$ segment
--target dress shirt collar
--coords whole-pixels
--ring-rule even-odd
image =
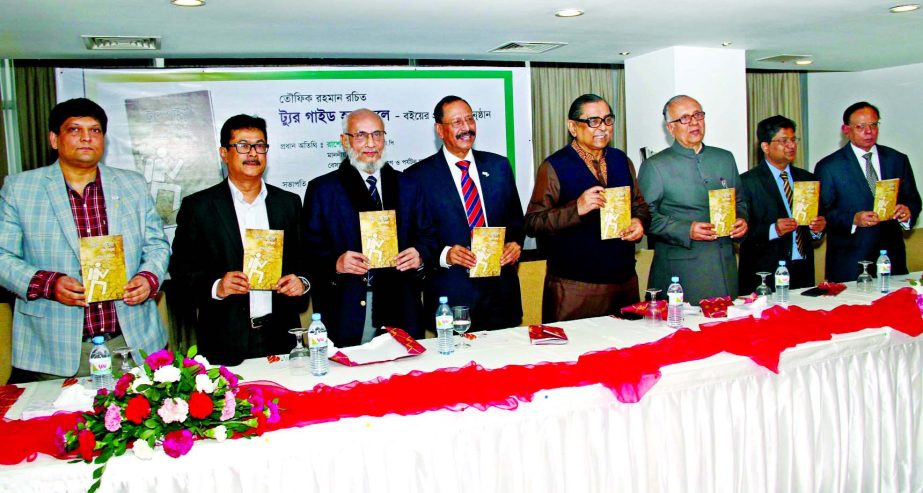
[[[786,172],[790,183],[792,182],[791,163],[787,164],[784,170],[781,170],[766,160],[763,160],[768,167],[773,176],[778,183],[781,180],[780,175],[782,171]]]
[[[443,154],[447,162],[451,167],[455,168],[455,164],[460,161],[465,160],[471,164],[475,164],[473,156],[473,152],[470,148],[464,159],[460,159],[456,156],[450,152],[443,146],[442,148]]]
[[[232,198],[235,202],[248,207],[256,205],[258,203],[264,202],[267,195],[267,188],[265,183],[262,179],[260,180],[261,188],[259,193],[252,204],[247,202],[243,194],[229,178],[228,183],[230,187]]]
[[[850,142],[850,146],[852,150],[856,156],[859,163],[864,167],[866,162],[863,156],[870,152],[873,154],[872,158],[874,163],[877,157],[877,145],[873,145],[868,151],[863,150],[859,148]]]

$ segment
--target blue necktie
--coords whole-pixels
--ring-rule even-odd
[[[366,180],[369,186],[369,191],[370,197],[376,210],[382,210],[382,202],[376,186],[377,180],[374,176],[369,176]]]

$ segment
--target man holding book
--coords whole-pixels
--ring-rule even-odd
[[[639,301],[638,279],[635,270],[635,243],[640,240],[650,219],[649,209],[638,187],[633,162],[620,150],[609,147],[613,134],[614,117],[607,102],[595,94],[586,94],[574,99],[568,113],[567,128],[573,139],[571,143],[548,157],[539,167],[534,188],[525,217],[525,230],[528,235],[536,237],[539,247],[547,257],[542,314],[544,323],[614,314],[621,308]],[[620,187],[625,193],[627,211],[616,211],[607,206],[606,195],[608,188],[617,192]],[[618,216],[626,217],[627,223],[613,228],[607,227]]]
[[[663,110],[666,129],[674,138],[674,144],[644,161],[639,170],[639,186],[651,210],[651,224],[648,230],[649,247],[653,245],[654,253],[648,286],[666,292],[672,276],[679,276],[686,300],[694,304],[705,298],[723,296],[736,296],[738,287],[737,264],[734,253],[733,240],[742,238],[747,232],[747,210],[744,195],[739,188],[739,176],[733,154],[723,149],[704,145],[705,113],[697,100],[685,95],[678,95],[667,101]],[[729,190],[736,193],[735,206],[721,214],[735,217],[726,236],[717,231],[710,213],[710,195]]]
[[[792,164],[796,156],[799,138],[795,136],[795,122],[785,117],[777,115],[758,122],[756,132],[759,148],[764,159],[751,169],[741,175],[741,187],[746,193],[748,207],[750,231],[739,247],[739,293],[746,294],[752,293],[760,281],[756,272],[774,272],[780,260],[785,260],[790,274],[790,288],[796,289],[815,285],[814,260],[812,240],[819,240],[827,224],[823,215],[795,214],[800,209],[818,211],[819,184],[813,174]],[[770,286],[774,288],[770,275]],[[798,193],[804,190],[810,193]]]
[[[821,183],[821,202],[829,222],[826,258],[826,276],[828,280],[842,282],[855,280],[862,270],[857,261],[864,260],[875,261],[881,249],[887,250],[891,261],[893,274],[907,274],[907,268],[903,232],[912,228],[921,213],[921,199],[908,157],[897,150],[877,144],[881,115],[876,107],[867,102],[857,102],[844,111],[841,131],[849,141],[845,146],[819,161],[814,170]],[[892,217],[879,217],[873,208],[877,181],[899,178],[896,206]],[[873,263],[870,273],[874,274],[875,267]]]
[[[219,155],[227,167],[228,179],[184,198],[177,216],[177,225],[169,271],[183,300],[193,304],[196,313],[195,330],[199,352],[213,363],[236,365],[245,359],[289,352],[293,344],[287,329],[301,326],[299,313],[307,307],[306,294],[310,286],[300,267],[301,254],[299,228],[300,202],[297,195],[263,182],[269,147],[264,119],[248,115],[237,115],[228,119],[221,128]],[[259,265],[261,279],[247,277],[244,268]],[[275,266],[270,275],[268,265]]]
[[[154,301],[167,267],[169,252],[162,223],[143,177],[135,172],[101,165],[108,119],[103,109],[91,100],[80,98],[59,103],[50,111],[48,140],[57,153],[56,163],[8,177],[0,195],[0,285],[17,295],[13,323],[12,362],[14,369],[11,382],[89,375],[88,357],[93,336],[106,336],[111,347],[132,346],[138,359],[140,349],[150,353],[166,346],[166,335]],[[87,275],[97,262],[121,273],[119,280],[107,281],[107,291],[125,293],[115,299],[102,295],[103,301],[88,303]],[[91,258],[84,243],[99,240],[112,256]]]
[[[415,338],[423,338],[420,292],[424,266],[430,263],[414,245],[425,227],[419,214],[409,208],[412,199],[406,196],[401,173],[385,162],[386,134],[384,123],[379,114],[367,109],[357,109],[344,118],[340,139],[347,156],[336,170],[311,180],[304,197],[302,230],[305,246],[305,262],[314,285],[313,311],[321,313],[331,339],[339,347],[354,346],[370,340],[385,326],[401,328]],[[396,245],[392,254],[384,255],[385,245]]]

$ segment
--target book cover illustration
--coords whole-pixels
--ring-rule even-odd
[[[371,269],[380,268],[395,267],[398,253],[398,245],[396,225],[396,215],[394,210],[385,210],[381,211],[374,211],[360,212],[359,216],[362,252],[369,260]]]
[[[631,190],[629,186],[607,188],[604,190],[606,204],[600,211],[600,232],[602,240],[620,238],[620,233],[630,227],[631,219]]]
[[[792,208],[792,214],[798,225],[801,226],[810,225],[811,221],[818,216],[819,201],[820,195],[820,181],[799,181],[794,182]]]
[[[900,179],[894,178],[895,179],[882,180],[878,181],[875,188],[874,209],[880,220],[883,221],[891,219],[894,215],[896,206]]]
[[[736,196],[735,189],[731,188],[723,188],[721,189],[709,190],[709,203],[710,221],[714,226],[717,237],[729,236],[736,219]]]
[[[86,301],[88,303],[122,299],[127,279],[124,257],[123,240],[121,235],[107,235],[105,236],[85,237],[79,239],[81,272],[85,291]]]
[[[479,227],[474,229],[472,233],[471,250],[475,255],[477,259],[476,265],[470,270],[469,274],[470,278],[499,276],[501,269],[500,262],[505,241],[505,227]]]
[[[249,281],[250,289],[255,290],[272,290],[281,277],[282,267],[282,257],[284,241],[284,230],[246,229],[244,241],[244,263],[243,270]]]

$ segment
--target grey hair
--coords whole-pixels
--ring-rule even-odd
[[[673,104],[677,101],[683,99],[689,99],[695,101],[695,99],[689,96],[684,94],[679,94],[681,95],[676,95],[672,97],[664,104],[662,112],[665,122],[670,121],[667,115],[670,107]]]
[[[375,112],[367,108],[360,108],[350,112],[346,116],[342,121],[342,133],[347,135],[348,131],[348,125],[350,120],[358,113],[362,112],[366,112],[376,115],[381,121],[381,117]],[[382,124],[384,123],[382,119]]]

